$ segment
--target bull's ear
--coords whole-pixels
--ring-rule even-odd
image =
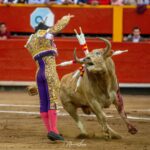
[[[112,50],[111,50],[104,56],[105,58],[112,57],[114,51]]]

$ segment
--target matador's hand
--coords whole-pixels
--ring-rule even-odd
[[[74,15],[73,15],[67,14],[69,15],[63,16],[63,19],[70,19],[74,17]]]

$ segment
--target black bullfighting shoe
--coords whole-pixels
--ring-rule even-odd
[[[54,133],[56,132],[50,131],[47,136],[48,138],[49,139],[53,141],[59,141],[57,140],[64,141],[64,139],[61,135]]]

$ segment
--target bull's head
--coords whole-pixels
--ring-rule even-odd
[[[106,68],[105,59],[110,55],[111,51],[111,45],[110,41],[106,40],[108,39],[100,38],[100,40],[104,41],[106,45],[106,47],[101,49],[94,49],[92,52],[88,53],[86,57],[82,59],[79,59],[76,54],[76,50],[74,50],[74,58],[76,62],[81,64],[85,64],[86,69],[90,72],[95,73],[105,72],[106,70]]]

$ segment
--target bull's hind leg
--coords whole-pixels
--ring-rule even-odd
[[[102,109],[102,108],[98,102],[97,101],[97,100],[92,99],[92,101],[90,101],[90,105],[93,111],[97,117],[98,120],[102,127],[102,129],[104,133],[106,139],[112,139],[110,138],[115,139],[120,139],[121,137],[119,134],[112,129],[110,127],[107,123],[106,118],[106,116]]]
[[[131,124],[127,118],[127,116],[124,110],[123,98],[122,97],[119,88],[117,92],[116,101],[114,103],[120,115],[126,124],[129,132],[132,134],[136,134],[138,130]]]
[[[65,103],[64,108],[70,115],[75,121],[76,122],[79,129],[80,129],[81,133],[78,137],[81,138],[79,137],[84,138],[88,137],[87,131],[86,130],[83,124],[79,118],[78,114],[77,113],[77,109],[72,103],[68,102],[69,103]]]

